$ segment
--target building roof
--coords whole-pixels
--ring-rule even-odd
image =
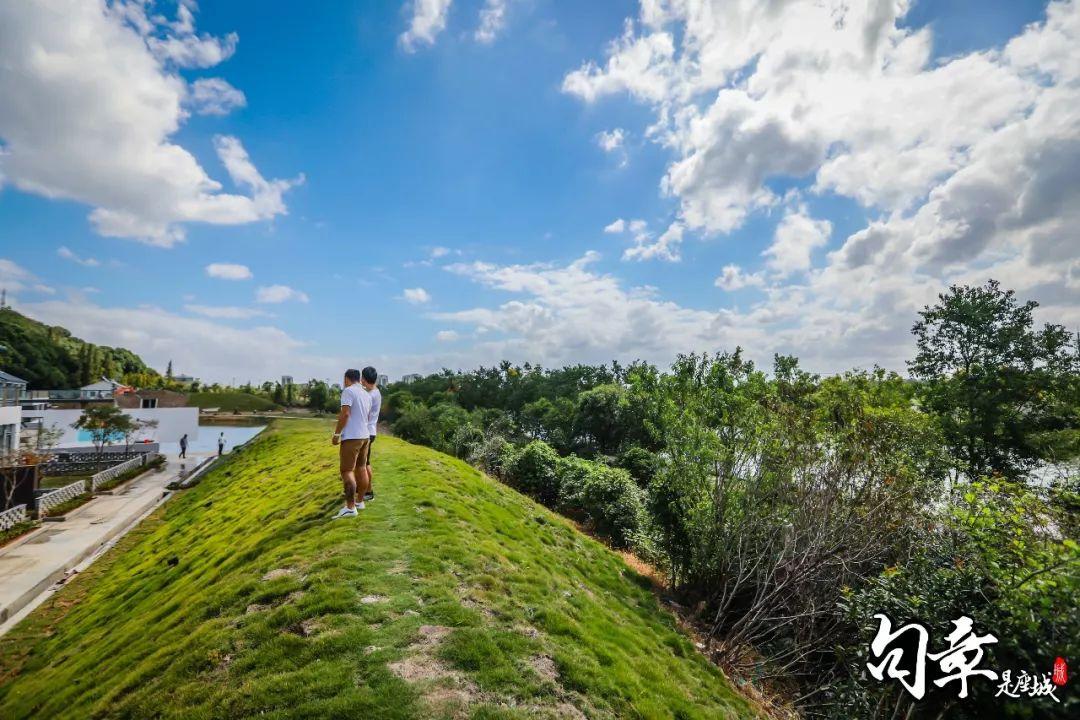
[[[10,374],[0,370],[0,382],[12,384],[16,384],[27,385],[28,382],[22,379]]]
[[[92,391],[96,390],[101,391],[110,391],[118,387],[119,384],[113,381],[107,380],[101,380],[101,381],[84,386],[79,389],[86,391]]]

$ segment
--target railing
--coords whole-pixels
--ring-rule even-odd
[[[4,531],[22,522],[26,521],[27,517],[26,508],[26,504],[18,504],[0,513],[0,531]]]
[[[157,453],[145,453],[97,473],[90,478],[90,490],[95,493],[102,485],[112,480],[118,476],[130,470],[138,467],[142,467],[156,460],[160,455]]]
[[[37,505],[39,516],[44,516],[53,508],[63,503],[73,499],[85,493],[87,484],[85,480],[81,480],[53,491],[43,494],[37,498]]]

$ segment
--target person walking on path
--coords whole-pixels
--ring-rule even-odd
[[[366,489],[366,467],[369,441],[368,420],[371,404],[371,396],[362,388],[360,370],[350,369],[345,372],[340,402],[341,407],[331,443],[339,448],[339,468],[344,490],[346,504],[333,518],[357,517],[357,511],[364,509],[363,493]],[[356,502],[358,479],[361,484],[361,500]]]
[[[372,481],[372,470],[371,461],[373,445],[375,441],[377,432],[377,424],[381,407],[381,393],[376,384],[378,377],[377,370],[371,366],[363,368],[361,384],[368,392],[371,399],[371,406],[368,416],[368,426],[369,440],[367,460],[365,469],[366,475],[366,491],[363,497],[364,501],[372,500],[374,496]]]
[[[186,433],[180,438],[179,444],[180,448],[179,458],[186,458],[186,454],[188,445],[188,437]]]
[[[218,456],[221,457],[226,443],[226,441],[223,430],[219,435],[217,442],[218,448]]]

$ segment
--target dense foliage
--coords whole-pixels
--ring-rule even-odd
[[[4,349],[0,358],[0,369],[26,380],[30,388],[37,390],[74,388],[93,383],[102,377],[117,378],[140,376],[149,381],[139,384],[146,387],[159,375],[130,350],[95,345],[73,337],[68,330],[57,326],[48,326],[31,319],[9,308],[1,308],[0,313],[0,344]]]
[[[807,715],[837,717],[1070,716],[1078,702],[1024,699],[1002,705],[995,682],[973,681],[969,698],[959,702],[955,689],[934,689],[918,704],[894,681],[879,682],[866,673],[867,649],[882,611],[900,623],[921,621],[939,642],[963,614],[1000,640],[989,651],[983,667],[1042,674],[1057,655],[1078,657],[1080,556],[1077,551],[1077,461],[1080,432],[1080,357],[1075,338],[1056,325],[1033,328],[1034,303],[1022,304],[992,281],[983,288],[952,287],[912,328],[918,345],[909,380],[878,368],[822,378],[802,370],[795,358],[778,356],[769,374],[744,358],[742,352],[681,356],[667,373],[642,363],[550,370],[526,364],[435,374],[387,391],[383,411],[397,435],[467,459],[508,484],[587,525],[616,545],[627,546],[660,568],[708,637],[714,659],[782,692]]]

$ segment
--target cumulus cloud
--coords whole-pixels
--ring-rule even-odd
[[[436,340],[443,342],[452,342],[459,339],[459,335],[456,331],[450,330],[444,330],[436,332]]]
[[[674,222],[658,237],[654,237],[654,233],[650,231],[645,220],[637,219],[628,221],[618,218],[603,229],[605,233],[614,234],[630,233],[633,245],[623,252],[622,260],[642,260],[657,259],[674,262],[681,259],[679,248],[682,242],[685,228],[681,222]]]
[[[289,301],[294,301],[304,303],[310,302],[308,296],[303,292],[284,285],[259,286],[256,293],[256,299],[258,303],[277,304]]]
[[[243,264],[220,263],[212,263],[206,266],[205,271],[208,276],[215,278],[229,280],[244,280],[251,279],[253,275],[249,268]]]
[[[96,259],[92,257],[81,257],[65,246],[60,246],[57,251],[57,255],[62,258],[87,267],[96,267],[100,266],[100,262]]]
[[[480,23],[474,34],[475,40],[480,43],[491,44],[505,25],[506,20],[507,0],[485,0],[484,6],[481,8],[479,17]]]
[[[210,318],[223,319],[248,319],[256,317],[267,317],[271,315],[263,310],[252,308],[233,306],[213,306],[197,304],[185,304],[184,309],[191,313]]]
[[[234,87],[226,81],[220,78],[205,78],[197,80],[191,84],[189,101],[196,113],[203,115],[212,115],[223,116],[228,114],[234,109],[246,106],[246,98],[243,92]]]
[[[824,246],[828,241],[832,228],[830,221],[810,217],[805,206],[788,209],[776,229],[773,242],[763,254],[768,257],[767,266],[781,278],[796,272],[805,272],[811,268],[811,254],[814,249]]]
[[[407,302],[415,305],[428,303],[431,299],[430,295],[424,288],[419,287],[415,288],[408,288],[404,290],[402,298]]]
[[[619,160],[619,167],[625,167],[628,163],[628,157],[625,147],[626,132],[621,128],[616,128],[609,131],[602,131],[596,135],[596,141],[598,146],[606,153],[615,155]]]
[[[628,18],[601,61],[590,61],[564,76],[563,90],[589,104],[619,94],[651,107],[655,119],[642,133],[671,153],[658,187],[677,204],[676,224],[705,236],[731,233],[756,214],[780,217],[760,270],[726,266],[716,283],[723,289],[759,287],[765,299],[737,317],[741,325],[770,329],[769,340],[834,369],[866,359],[900,365],[911,349],[909,329],[918,309],[951,282],[980,283],[993,276],[1042,303],[1042,317],[1072,325],[1080,320],[1080,295],[1073,269],[1080,260],[1080,94],[1080,7],[1075,0],[1055,0],[1047,5],[1045,20],[1021,29],[1005,46],[935,59],[932,27],[916,27],[905,21],[911,2],[853,3],[840,0],[779,2],[683,0],[644,0],[636,18]],[[834,227],[774,188],[795,186],[803,196],[836,194],[861,204],[869,220],[826,253]],[[644,255],[653,244],[647,238],[627,252]]]
[[[74,200],[93,207],[89,220],[101,235],[131,238],[166,248],[184,239],[184,224],[194,222],[228,225],[268,220],[287,211],[281,195],[300,180],[265,180],[254,167],[237,138],[222,136],[215,139],[215,149],[232,183],[249,194],[225,192],[190,153],[171,139],[188,115],[187,107],[198,93],[211,104],[196,104],[196,109],[235,105],[238,96],[225,92],[224,84],[202,85],[194,92],[177,72],[179,67],[209,67],[230,56],[236,47],[235,35],[220,40],[195,34],[190,4],[180,3],[175,21],[147,15],[145,3],[60,0],[51,3],[19,2],[0,4],[0,97],[18,98],[18,102],[0,102],[0,175],[17,189],[51,198]]]
[[[415,52],[420,45],[432,45],[439,34],[446,28],[447,16],[453,0],[413,0],[410,4],[411,16],[408,29],[399,36],[399,45],[407,52]]]
[[[764,279],[761,274],[747,274],[737,265],[733,264],[729,264],[723,267],[721,274],[716,279],[714,283],[716,286],[728,291],[733,291],[752,286],[760,287],[764,285]]]

